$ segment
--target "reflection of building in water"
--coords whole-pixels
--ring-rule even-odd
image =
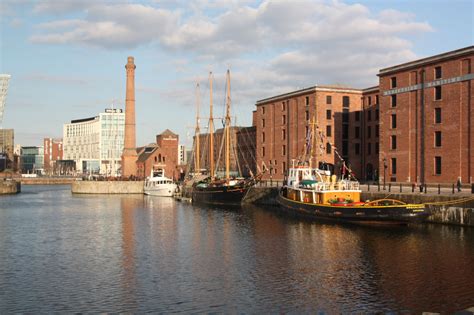
[[[143,196],[134,196],[130,195],[121,199],[122,232],[122,257],[123,279],[122,283],[123,289],[126,295],[123,299],[127,301],[127,304],[136,304],[136,292],[135,292],[137,284],[135,264],[136,265],[135,227],[135,214],[137,209],[143,206]]]

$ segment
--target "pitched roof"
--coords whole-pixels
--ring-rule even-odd
[[[158,149],[158,145],[155,143],[150,143],[149,145],[142,147],[139,153],[137,160],[137,162],[144,162]]]
[[[167,129],[160,134],[160,135],[165,136],[177,136],[177,134],[173,133],[171,130]]]

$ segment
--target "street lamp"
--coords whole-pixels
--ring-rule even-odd
[[[387,167],[386,158],[384,158],[383,161],[384,172],[383,185],[383,190],[387,189],[386,188],[386,171]]]

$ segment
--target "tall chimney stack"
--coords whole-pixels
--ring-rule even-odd
[[[135,71],[136,67],[134,63],[134,57],[129,56],[126,66],[125,64],[127,81],[126,82],[125,121],[124,148],[122,155],[122,176],[127,177],[137,175],[136,163],[137,159],[136,145],[135,124]]]

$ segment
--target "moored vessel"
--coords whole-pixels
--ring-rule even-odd
[[[177,186],[171,179],[164,176],[164,169],[159,169],[157,170],[152,170],[150,176],[146,178],[144,185],[144,194],[149,195],[165,197],[172,197],[176,190]]]
[[[392,199],[368,200],[362,201],[359,182],[349,177],[339,179],[329,171],[313,168],[303,163],[289,169],[288,177],[286,182],[279,192],[277,201],[286,211],[296,214],[317,219],[342,221],[363,224],[405,224],[422,221],[429,216],[424,204],[407,204],[401,201]]]

